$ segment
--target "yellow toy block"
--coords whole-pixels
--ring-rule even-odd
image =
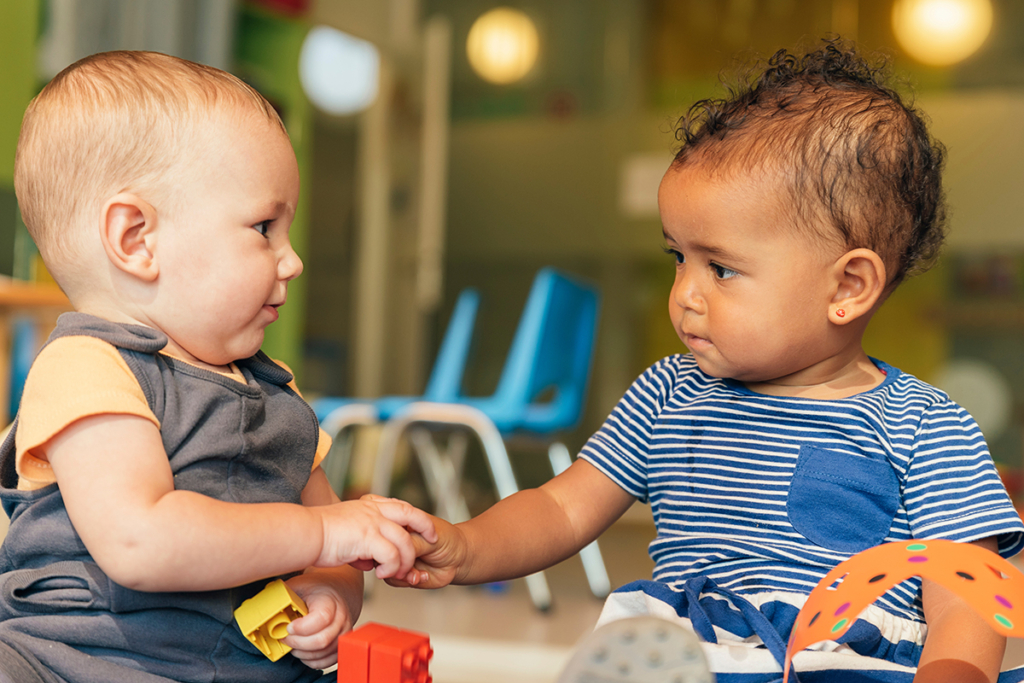
[[[243,634],[258,649],[272,661],[276,661],[293,649],[283,644],[279,641],[287,636],[287,627],[290,622],[309,613],[305,602],[281,580],[277,579],[268,584],[261,592],[242,603],[234,612],[235,618]]]

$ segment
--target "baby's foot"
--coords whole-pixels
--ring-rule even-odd
[[[583,640],[560,677],[557,683],[714,683],[715,677],[710,673],[696,634],[681,626],[655,617],[643,616],[614,621],[599,628]]]

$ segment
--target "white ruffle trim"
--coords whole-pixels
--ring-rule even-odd
[[[718,627],[713,627],[719,642],[715,644],[701,643],[712,671],[722,673],[760,671],[771,672],[781,670],[773,656],[763,646],[761,639],[755,635],[745,639]],[[798,671],[808,671],[833,669],[884,670],[913,672],[913,669],[882,660],[867,658],[855,653],[849,646],[830,641],[823,641],[796,655],[793,661]],[[625,593],[613,593],[606,601],[596,627],[618,620],[631,617],[650,615],[676,623],[692,630],[692,624],[688,618],[678,616],[673,607],[639,590]],[[900,618],[872,604],[858,617],[876,626],[884,638],[891,642],[908,641],[922,645],[928,628],[923,624]],[[769,602],[783,602],[800,608],[806,600],[806,595],[784,592],[765,592],[744,597],[758,608]],[[711,598],[731,602],[726,597],[704,595]]]

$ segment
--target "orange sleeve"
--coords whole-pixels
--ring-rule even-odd
[[[332,438],[320,427],[317,449],[314,458],[312,469],[314,470],[321,465],[328,453],[332,445]],[[274,362],[279,365],[291,374],[293,378],[287,385],[301,397],[303,396],[297,386],[292,370],[283,362],[273,358]]]
[[[315,469],[320,466],[326,457],[332,445],[332,438],[321,428],[319,432],[318,446],[315,455],[312,469]]]
[[[84,418],[105,414],[122,414],[135,415],[151,421],[159,428],[159,422],[151,410],[136,378],[114,345],[92,337],[76,336],[57,339],[43,348],[33,364],[27,377],[20,406],[16,439],[16,466],[20,489],[37,489],[56,481],[52,471],[40,448],[74,422]]]

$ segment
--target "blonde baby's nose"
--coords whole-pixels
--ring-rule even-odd
[[[289,243],[285,253],[279,261],[278,271],[279,279],[284,280],[291,280],[297,278],[303,271],[305,265]]]

